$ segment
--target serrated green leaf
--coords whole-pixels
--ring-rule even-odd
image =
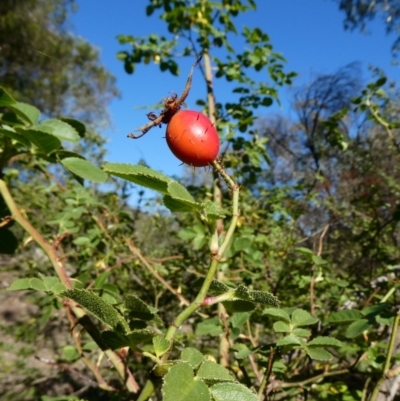
[[[129,325],[125,320],[110,303],[107,302],[96,294],[90,291],[81,289],[66,290],[63,295],[74,300],[98,319],[108,326],[116,330],[127,333],[129,330]]]
[[[6,290],[9,291],[17,291],[30,289],[30,280],[29,278],[25,278],[23,279],[18,279],[13,282]],[[1,91],[0,93],[1,96]],[[1,86],[0,89],[1,90]],[[0,100],[1,102],[1,98]]]
[[[162,390],[163,396],[163,401],[210,401],[210,394],[207,385],[203,382],[194,380],[194,376],[192,368],[187,363],[178,363],[170,368],[168,372],[164,377]]]
[[[183,350],[181,354],[181,360],[182,360],[186,362],[194,369],[195,369],[203,362],[204,358],[203,354],[201,352],[194,348],[188,347]]]
[[[52,276],[51,277],[45,276],[41,276],[42,280],[47,290],[48,291],[52,291],[53,288],[58,284],[60,284],[60,281],[58,277]]]
[[[387,303],[381,303],[374,305],[369,306],[365,308],[361,311],[361,314],[366,317],[373,317],[377,315],[381,312],[390,308],[391,306],[390,304],[386,302]]]
[[[347,310],[343,310],[338,312],[334,312],[325,320],[324,325],[326,325],[330,323],[339,323],[350,322],[361,318],[362,316],[361,312],[357,310],[353,310],[349,309]]]
[[[291,332],[295,335],[299,337],[309,337],[311,335],[311,331],[306,329],[300,328],[296,328]]]
[[[90,162],[84,159],[73,157],[68,157],[70,158],[65,158],[61,160],[61,164],[65,167],[70,171],[80,177],[97,183],[101,183],[107,180],[108,177],[106,173],[96,166]]]
[[[80,138],[84,138],[86,131],[86,127],[84,123],[75,119],[69,118],[62,118],[58,119],[68,124],[74,128],[78,134]]]
[[[273,328],[275,332],[280,332],[289,333],[291,332],[291,328],[289,325],[282,321],[278,321],[273,324]]]
[[[154,350],[157,357],[159,357],[161,356],[169,349],[170,343],[163,335],[158,335],[152,338],[154,339],[152,339]]]
[[[25,103],[19,102],[12,104],[7,107],[24,120],[30,125],[33,125],[37,123],[40,117],[40,111],[35,107],[31,105]]]
[[[201,365],[196,375],[196,377],[202,380],[219,381],[235,381],[234,377],[230,374],[228,370],[222,366],[214,362],[210,361],[204,361]]]
[[[233,328],[239,328],[243,326],[246,323],[250,316],[250,313],[246,312],[237,312],[239,313],[234,313],[229,320],[230,323]]]
[[[311,349],[306,349],[306,352],[309,357],[314,360],[328,361],[332,359],[333,357],[331,353],[325,350],[316,348],[309,348]]]
[[[166,194],[163,198],[164,207],[165,205],[171,212],[175,213],[180,212],[185,213],[195,212],[201,209],[201,205],[196,203],[192,203],[185,200],[179,199],[174,198]]]
[[[314,324],[318,322],[317,318],[312,317],[310,313],[304,310],[300,309],[295,309],[297,310],[294,310],[291,317],[291,321],[294,326],[306,326]]]
[[[348,338],[353,338],[361,334],[373,326],[372,322],[371,322],[367,319],[360,319],[350,324],[347,329],[345,335]]]
[[[41,279],[37,278],[30,278],[29,281],[30,288],[35,290],[38,291],[47,291],[47,289],[45,285]]]
[[[154,316],[158,311],[157,309],[147,304],[139,298],[130,294],[125,297],[125,306],[130,313],[130,316],[138,319],[145,320],[150,320],[154,318]]]
[[[73,143],[79,143],[80,137],[78,133],[73,126],[61,120],[55,119],[48,119],[37,125],[32,128],[34,129],[46,132],[51,134],[57,137],[61,141],[65,141]]]
[[[214,401],[259,401],[258,396],[249,389],[243,385],[238,383],[218,383],[209,388]]]
[[[281,309],[273,308],[268,308],[263,310],[263,315],[267,315],[272,317],[277,318],[286,322],[286,323],[290,323],[291,322],[290,317],[288,313]]]
[[[80,358],[80,355],[76,347],[69,345],[68,345],[63,348],[62,353],[64,359],[70,362]]]
[[[139,330],[135,330],[127,334],[127,336],[129,340],[129,346],[132,347],[136,346],[136,345],[144,343],[145,344],[151,344],[152,342],[153,337],[156,335],[154,331],[149,329],[141,329]]]
[[[177,199],[188,202],[190,204],[195,204],[195,201],[191,194],[189,193],[185,187],[184,187],[179,183],[175,181],[170,181],[168,184],[168,193],[172,198]]]
[[[46,154],[48,154],[57,149],[61,147],[61,142],[58,138],[51,134],[37,130],[31,129],[24,129],[19,127],[15,127],[16,131],[32,143]]]
[[[276,345],[279,346],[286,346],[293,345],[295,346],[302,345],[302,343],[299,337],[293,335],[289,335],[277,341]]]
[[[218,206],[213,202],[209,200],[207,200],[204,205],[204,212],[208,220],[212,220],[223,219],[227,214],[228,213],[218,208]]]
[[[172,180],[167,176],[161,173],[144,166],[132,165],[128,164],[116,163],[108,163],[103,166],[103,170],[108,173],[115,176],[125,179],[129,181],[137,184],[144,187],[152,189],[163,194],[168,195],[168,185]]]
[[[319,336],[308,342],[307,346],[320,346],[318,347],[324,346],[329,347],[327,346],[336,347],[341,347],[343,346],[342,342],[333,337],[323,336]]]

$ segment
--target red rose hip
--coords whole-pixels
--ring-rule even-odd
[[[187,164],[196,167],[202,167],[208,165],[218,157],[219,147],[219,138],[216,129],[209,119],[204,114],[191,110],[180,110],[171,119],[167,126],[166,135],[167,144],[172,152],[178,159]]]

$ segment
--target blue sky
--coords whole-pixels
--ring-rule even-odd
[[[154,105],[173,91],[180,93],[184,86],[192,60],[185,61],[181,66],[181,76],[173,77],[168,73],[161,73],[158,66],[139,65],[133,76],[126,74],[123,68],[123,63],[116,58],[117,51],[124,50],[115,37],[119,34],[127,34],[135,36],[145,36],[152,33],[168,35],[163,22],[156,17],[146,17],[145,10],[148,0],[107,0],[87,1],[78,0],[79,9],[72,17],[75,34],[81,36],[99,48],[103,64],[117,79],[117,85],[122,94],[121,99],[114,100],[109,107],[114,127],[102,133],[108,140],[108,154],[106,159],[111,162],[136,163],[143,158],[150,167],[170,175],[179,175],[182,171],[180,163],[170,152],[163,137],[165,129],[154,128],[142,138],[137,140],[128,139],[125,135],[147,122],[145,114],[149,109],[137,109],[142,106]],[[287,60],[286,71],[294,71],[299,74],[294,83],[296,85],[308,82],[315,74],[335,72],[339,68],[351,62],[357,61],[361,63],[365,73],[364,78],[368,78],[367,65],[379,66],[392,79],[400,81],[400,67],[393,65],[390,50],[394,37],[386,35],[383,22],[378,19],[368,26],[368,34],[344,31],[343,26],[344,15],[339,12],[337,4],[331,0],[258,0],[258,12],[250,12],[236,19],[238,26],[260,27],[269,35],[275,51],[281,53]],[[196,108],[195,100],[205,96],[205,88],[200,76],[195,74],[191,93],[187,102],[188,108]],[[282,104],[280,109],[276,106],[260,111],[260,116],[266,117],[278,111],[285,114],[289,113],[290,90],[282,89],[280,93]],[[222,81],[217,83],[217,98],[221,94],[220,100],[228,94],[228,88]]]

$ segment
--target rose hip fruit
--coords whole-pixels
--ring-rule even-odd
[[[208,118],[203,114],[196,111],[188,110],[180,110],[171,119],[167,126],[166,135],[167,144],[172,152],[178,159],[187,164],[196,167],[202,167],[208,165],[218,157],[219,147],[219,139],[218,134],[214,126]]]

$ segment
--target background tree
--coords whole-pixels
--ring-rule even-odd
[[[339,9],[344,12],[346,16],[345,23],[345,28],[353,30],[358,28],[363,31],[367,28],[368,22],[376,17],[380,17],[383,21],[387,31],[387,33],[392,33],[397,35],[392,47],[393,52],[396,56],[400,49],[400,6],[398,0],[335,0],[335,2],[339,3]]]
[[[68,116],[79,119],[99,129],[109,123],[107,105],[112,98],[119,94],[115,86],[115,79],[101,64],[97,49],[83,39],[73,35],[68,17],[76,7],[76,3],[72,0],[3,0],[0,5],[0,84],[21,101],[35,105],[47,116]]]

